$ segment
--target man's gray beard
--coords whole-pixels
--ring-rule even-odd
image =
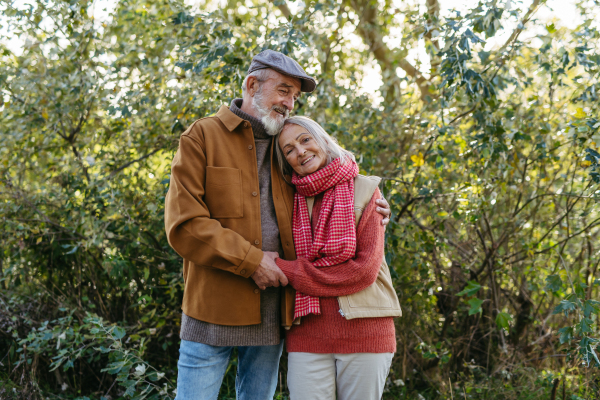
[[[277,135],[282,129],[284,125],[285,121],[289,116],[289,113],[286,109],[286,115],[284,116],[273,118],[270,115],[272,109],[263,106],[263,98],[261,92],[257,92],[252,100],[252,104],[255,110],[257,111],[268,135],[273,136]]]
[[[274,136],[281,132],[285,122],[283,115],[281,121],[277,118],[273,118],[268,115],[261,118],[261,122],[264,124],[265,130],[270,136]]]

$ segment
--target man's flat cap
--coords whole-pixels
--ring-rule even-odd
[[[301,79],[301,92],[312,92],[316,87],[316,83],[315,79],[307,75],[301,66],[294,60],[279,52],[271,50],[264,50],[253,58],[249,69],[248,74],[257,70],[270,68],[282,74],[296,78]]]

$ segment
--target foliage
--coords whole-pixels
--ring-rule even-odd
[[[405,315],[397,321],[398,347],[385,398],[539,398],[557,390],[558,381],[572,397],[598,397],[598,294],[599,236],[600,120],[598,101],[600,62],[597,0],[577,2],[582,22],[573,30],[534,19],[545,1],[535,0],[517,8],[512,1],[481,1],[466,13],[441,11],[437,1],[395,3],[349,0],[296,3],[229,0],[221,9],[209,1],[198,10],[177,1],[142,2],[121,0],[108,18],[99,19],[96,3],[81,0],[38,2],[23,7],[0,1],[8,36],[25,40],[22,53],[0,47],[1,116],[0,149],[1,270],[0,376],[24,398],[171,397],[175,380],[182,285],[180,258],[169,247],[163,228],[163,208],[170,163],[181,131],[196,119],[210,115],[237,95],[251,56],[268,47],[294,56],[320,82],[315,92],[300,99],[295,112],[313,117],[358,157],[362,172],[384,176],[382,189],[393,210],[393,221],[387,229],[387,256]],[[368,66],[380,69],[383,85],[371,96],[360,88]],[[221,392],[224,399],[233,396],[234,359]],[[408,60],[409,49],[424,47],[427,60]],[[286,396],[282,382],[278,396]]]
[[[145,348],[145,338],[137,338],[138,343],[131,349],[127,348],[125,343],[126,330],[118,326],[107,326],[102,319],[89,313],[83,318],[82,323],[75,319],[73,310],[67,313],[66,309],[60,307],[59,311],[66,313],[66,316],[50,321],[44,321],[38,328],[34,328],[25,338],[19,339],[16,330],[12,336],[18,340],[16,352],[18,356],[14,368],[22,367],[26,368],[42,355],[51,360],[49,373],[59,368],[67,373],[74,368],[75,362],[81,359],[87,359],[88,363],[96,363],[103,360],[107,366],[100,370],[116,376],[115,381],[125,389],[123,395],[130,397],[135,394],[137,399],[158,399],[173,398],[174,387],[168,382],[161,384],[156,382],[164,378],[165,374],[156,370],[142,359]],[[7,333],[11,333],[12,327],[8,326]],[[9,353],[15,349],[11,348]]]

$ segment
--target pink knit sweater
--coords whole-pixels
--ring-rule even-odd
[[[316,267],[306,259],[298,259],[294,261],[287,261],[277,258],[276,262],[287,277],[294,288],[302,293],[320,297],[321,315],[311,314],[302,318],[300,326],[294,325],[286,334],[286,347],[288,352],[339,353],[380,353],[397,351],[393,318],[360,318],[347,320],[340,314],[337,296],[355,293],[364,289],[375,282],[384,256],[384,228],[381,224],[382,217],[376,210],[375,200],[381,197],[378,188],[363,213],[357,231],[357,247],[355,258],[344,263],[328,267]],[[315,199],[312,216],[313,230],[320,211],[322,195]]]

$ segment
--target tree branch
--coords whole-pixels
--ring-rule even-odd
[[[525,25],[531,18],[536,11],[540,4],[540,0],[534,0],[530,6],[526,14],[520,22],[519,24],[505,43],[499,50],[498,53],[502,53],[511,43],[517,40],[519,35],[521,34],[525,27]]]
[[[476,109],[476,106],[473,106],[473,107],[466,111],[460,114],[450,121],[448,124],[449,125],[453,124],[453,123],[462,118],[466,116],[472,112]]]
[[[161,150],[162,150],[162,148],[158,148],[147,154],[129,162],[116,169],[112,171],[108,177],[111,178],[118,173],[124,169],[135,163],[143,160],[151,156]]]
[[[282,13],[288,20],[292,15],[290,10],[286,4],[281,0],[270,0]]]
[[[84,163],[82,158],[74,143],[71,143],[71,148],[74,154],[76,159],[82,168],[88,184],[90,183],[90,179],[89,174],[87,168]]]
[[[428,26],[428,30],[425,35],[425,38],[432,43],[435,48],[435,50],[431,56],[431,62],[430,60],[432,74],[436,72],[438,67],[440,63],[439,57],[435,55],[440,49],[439,40],[432,37],[432,33],[434,29],[430,26]],[[438,0],[426,0],[427,9],[427,13],[430,17],[431,25],[436,26],[439,24],[439,18],[440,6]]]
[[[536,255],[545,253],[550,250],[570,240],[571,239],[584,233],[589,229],[600,225],[600,218],[598,218],[584,228],[549,247],[535,252],[531,255]],[[502,257],[503,260],[507,260],[520,254],[526,251],[525,250],[521,250]],[[514,264],[524,260],[530,257],[527,255],[511,262]]]
[[[429,91],[429,83],[419,70],[405,59],[395,60],[394,52],[390,50],[384,42],[378,25],[376,19],[378,14],[377,3],[370,0],[351,0],[350,3],[359,17],[360,22],[356,29],[364,41],[369,47],[375,58],[378,62],[383,72],[390,76],[392,80],[390,87],[386,96],[386,100],[392,100],[400,90],[399,81],[395,69],[397,60],[397,65],[405,71],[407,75],[415,79],[420,91],[420,97],[422,101],[427,102],[427,97],[432,97]]]

